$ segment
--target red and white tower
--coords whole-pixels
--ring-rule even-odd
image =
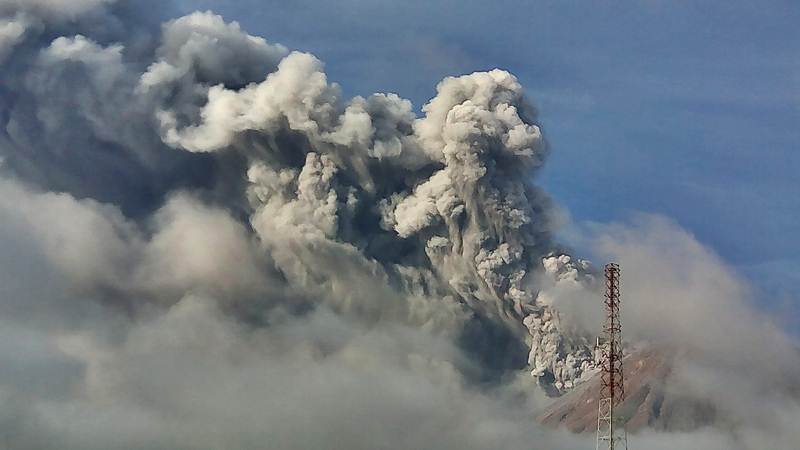
[[[603,331],[604,337],[599,340],[602,388],[598,407],[597,450],[627,450],[627,437],[624,424],[616,414],[617,406],[621,404],[624,398],[621,325],[620,318],[620,269],[618,264],[610,263],[605,266],[606,290],[604,301],[606,313],[606,319]]]

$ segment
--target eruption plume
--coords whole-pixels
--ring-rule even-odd
[[[410,102],[388,92],[346,99],[315,56],[258,38],[211,12],[197,12],[161,23],[134,2],[107,0],[0,0],[0,245],[4,247],[0,328],[0,355],[12,369],[0,373],[0,441],[8,448],[149,448],[461,448],[577,448],[585,439],[534,426],[531,412],[549,397],[566,393],[595,373],[590,303],[600,287],[591,264],[566,254],[554,237],[556,219],[551,199],[534,181],[549,152],[537,116],[514,75],[499,69],[444,79],[418,115]]]

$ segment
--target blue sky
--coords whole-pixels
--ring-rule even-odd
[[[180,10],[211,9],[241,23],[247,31],[293,48],[310,51],[325,61],[329,78],[340,83],[348,95],[393,91],[412,100],[418,109],[432,94],[441,77],[500,67],[516,74],[537,106],[553,154],[538,180],[570,214],[575,223],[624,221],[637,211],[662,214],[675,220],[752,280],[766,303],[775,311],[800,311],[800,235],[797,224],[800,204],[800,1],[553,1],[289,0],[180,0]]]

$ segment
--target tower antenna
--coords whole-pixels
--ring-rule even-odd
[[[601,392],[598,409],[597,441],[596,450],[627,450],[627,437],[624,424],[616,414],[617,406],[621,404],[624,399],[624,393],[620,312],[620,269],[618,264],[610,263],[605,265],[606,292],[604,298],[606,317],[603,329],[604,337],[599,344],[601,351]]]

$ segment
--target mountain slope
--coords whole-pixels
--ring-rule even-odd
[[[634,431],[647,427],[659,429],[689,429],[711,421],[714,416],[713,407],[681,395],[673,389],[669,389],[669,380],[676,354],[673,350],[656,347],[651,347],[635,351],[623,361],[625,378],[624,382],[625,398],[618,409],[629,431]],[[567,394],[558,398],[537,417],[538,422],[555,427],[565,427],[576,433],[595,432],[597,424],[597,411],[601,387],[600,372],[596,374]]]

